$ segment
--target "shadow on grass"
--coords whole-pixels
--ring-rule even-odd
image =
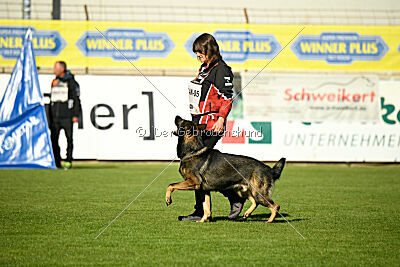
[[[213,217],[212,221],[223,221],[244,222],[264,222],[268,220],[270,216],[270,214],[255,214],[257,215],[252,215],[248,218],[243,220],[242,216],[237,216],[239,217],[234,220],[230,220],[226,217],[219,216],[217,217]],[[278,215],[272,223],[286,223],[287,221],[292,222],[307,220],[310,220],[310,218],[297,218],[289,219],[290,215],[290,214],[285,213],[281,213],[282,216]],[[282,218],[283,215],[286,219],[286,220]]]

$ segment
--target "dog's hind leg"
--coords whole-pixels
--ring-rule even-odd
[[[271,212],[271,214],[269,218],[266,222],[266,223],[270,223],[273,222],[276,217],[277,213],[279,212],[280,206],[273,201],[271,197],[272,197],[272,195],[274,187],[274,183],[272,183],[266,188],[265,193],[265,195],[261,196],[261,194],[257,197],[257,201],[258,200],[260,204],[269,208]]]
[[[204,222],[208,221],[208,220],[211,216],[211,198],[209,190],[208,192],[204,192],[205,194],[205,198],[203,204],[203,208],[204,214],[201,220],[197,222]]]
[[[255,209],[258,205],[255,200],[253,196],[249,194],[248,199],[252,204],[250,207],[245,213],[243,217],[245,219],[249,217],[250,215]]]

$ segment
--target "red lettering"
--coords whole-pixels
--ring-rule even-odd
[[[323,101],[326,95],[326,93],[322,94],[319,93],[315,95],[314,93],[312,94],[314,101],[315,101],[319,99],[319,100]]]
[[[361,94],[357,93],[353,94],[351,93],[347,93],[345,88],[338,88],[336,93],[332,93],[308,92],[307,89],[303,88],[299,91],[295,91],[291,88],[287,88],[284,93],[284,101],[292,101],[290,100],[298,101],[323,101],[336,102],[334,101],[341,102],[360,102],[360,101],[364,102],[370,97],[372,103],[377,94],[373,91],[370,93],[365,93]]]
[[[359,102],[361,97],[360,94],[355,94],[352,96],[353,102]]]
[[[371,94],[371,102],[375,101],[374,100],[374,98],[376,95],[374,91],[372,91]]]
[[[310,94],[305,92],[305,90],[303,87],[302,91],[302,95],[301,93],[302,97],[301,100],[304,100],[304,97],[306,94],[308,102],[310,99]]]
[[[349,94],[345,94],[345,90],[343,87],[342,96],[342,102],[346,101],[350,102],[350,94],[348,93]]]
[[[286,94],[288,98],[284,98],[284,100],[289,101],[293,98],[292,97],[290,93],[292,90],[293,89],[288,88],[290,89],[286,89],[285,92],[285,96]]]
[[[365,102],[367,97],[370,95],[368,93],[364,93],[362,97],[362,102]]]

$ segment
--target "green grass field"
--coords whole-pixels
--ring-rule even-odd
[[[280,217],[272,224],[262,223],[269,217],[269,209],[259,206],[247,221],[224,221],[229,211],[229,201],[219,193],[212,192],[213,217],[215,221],[210,223],[180,222],[177,217],[191,212],[194,204],[194,192],[178,191],[173,193],[173,203],[169,208],[165,204],[165,191],[168,184],[182,180],[178,173],[178,165],[172,165],[95,241],[96,236],[168,163],[148,164],[133,164],[111,163],[85,164],[77,163],[72,170],[0,170],[0,207],[1,211],[0,264],[9,266],[20,265],[202,265],[338,265],[400,265],[400,231],[400,165],[352,167],[326,165],[308,166],[286,166],[282,176],[276,185],[273,199],[281,206],[281,213],[305,236],[305,240],[287,223]],[[245,209],[251,204],[246,201]]]

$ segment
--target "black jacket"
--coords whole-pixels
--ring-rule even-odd
[[[63,119],[72,119],[72,117],[78,117],[80,112],[81,107],[80,100],[80,91],[79,84],[75,81],[74,76],[68,69],[63,77],[57,76],[52,82],[50,97],[50,119],[51,121]]]

